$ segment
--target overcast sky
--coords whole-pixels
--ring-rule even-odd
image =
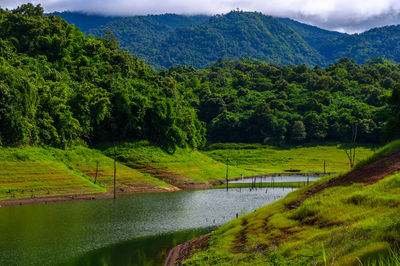
[[[78,11],[88,13],[124,16],[135,15],[173,13],[182,14],[207,14],[211,15],[225,13],[237,8],[247,11],[258,11],[268,15],[283,17],[288,17],[323,28],[328,29],[351,33],[363,31],[373,27],[396,24],[400,24],[400,0],[35,0],[31,1],[17,0],[0,0],[0,7],[12,9],[23,3],[30,2],[42,5],[46,12],[61,11]]]

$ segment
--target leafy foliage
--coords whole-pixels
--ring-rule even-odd
[[[56,14],[79,26],[86,32],[99,37],[104,35],[108,31],[112,31],[125,49],[134,55],[146,60],[149,64],[159,69],[180,65],[190,65],[203,68],[207,67],[221,57],[251,57],[281,65],[305,64],[311,66],[317,65],[325,67],[343,57],[349,57],[362,64],[374,61],[377,56],[400,62],[399,45],[399,37],[400,26],[390,26],[375,28],[360,34],[346,34],[322,29],[286,18],[277,18],[266,16],[256,12],[244,12],[234,11],[227,14],[212,17],[202,16],[185,16],[172,14],[126,17],[128,18],[104,17],[65,12]]]
[[[204,141],[204,126],[197,118],[194,109],[182,99],[181,93],[177,90],[173,79],[159,76],[152,68],[118,48],[118,42],[109,34],[101,38],[86,37],[76,28],[57,16],[45,16],[41,7],[27,4],[11,11],[0,10],[0,141],[5,145],[42,144],[63,147],[79,139],[83,139],[90,143],[98,141],[112,141],[124,139],[147,139],[171,151],[177,146],[184,147],[200,147]]]
[[[179,65],[189,65],[203,68],[222,57],[251,57],[270,62],[287,65],[305,63],[309,65],[324,64],[321,55],[291,28],[284,23],[275,18],[257,13],[249,12],[233,11],[227,14],[210,17],[204,16],[186,16],[171,14],[160,15],[138,16],[116,19],[104,25],[86,31],[95,36],[101,36],[108,31],[112,31],[125,49],[134,55],[144,59],[151,65],[161,69]]]
[[[365,142],[379,142],[385,124],[393,126],[399,123],[386,122],[389,117],[396,119],[398,101],[395,90],[391,99],[392,112],[387,103],[392,87],[400,81],[399,67],[381,61],[360,66],[348,58],[344,58],[325,69],[317,67],[311,69],[304,65],[282,67],[252,59],[222,59],[209,68],[197,71],[190,67],[178,67],[162,72],[162,75],[175,78],[186,93],[184,97],[196,107],[200,119],[207,123],[207,141],[212,142],[235,142],[275,144],[329,141],[350,141],[352,125],[356,124],[359,132],[357,140]]]
[[[0,142],[6,146],[44,144],[63,148],[74,142],[83,140],[90,144],[116,141],[147,140],[173,153],[177,147],[200,147],[206,142],[206,129],[208,142],[236,142],[274,144],[329,141],[348,141],[351,136],[351,125],[358,124],[358,141],[379,142],[381,133],[384,128],[388,139],[398,136],[398,84],[400,80],[399,67],[391,61],[376,58],[363,65],[359,65],[354,61],[344,58],[324,69],[319,67],[309,68],[304,64],[283,67],[253,59],[221,59],[208,68],[201,70],[184,66],[158,72],[120,48],[112,33],[99,38],[87,36],[61,18],[53,15],[45,16],[41,7],[28,4],[13,10],[0,10]],[[177,29],[193,21],[199,25],[188,31],[182,30],[190,35],[196,27],[202,33],[220,37],[226,27],[232,27],[228,37],[232,39],[231,52],[235,53],[246,48],[239,43],[234,44],[233,40],[238,37],[250,40],[255,29],[245,23],[249,19],[267,32],[287,32],[285,39],[274,39],[273,34],[267,37],[276,44],[268,47],[292,47],[299,36],[284,25],[272,26],[274,18],[246,12],[232,12],[223,16],[217,16],[201,24],[202,17],[183,18],[175,15],[147,16],[149,23],[155,20]],[[300,44],[296,49],[304,56],[313,51]],[[191,44],[183,42],[176,44],[180,51],[179,45],[197,45],[198,40]],[[307,57],[296,57],[300,62]]]

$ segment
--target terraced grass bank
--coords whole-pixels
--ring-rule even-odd
[[[167,182],[181,188],[198,188],[210,185],[216,181],[225,179],[226,175],[226,162],[215,160],[203,152],[195,150],[189,151],[190,150],[179,149],[173,154],[168,153],[158,147],[153,145],[146,141],[131,143],[122,143],[117,146],[118,160],[122,162],[128,166],[150,174]],[[250,176],[260,173],[256,171],[247,170],[234,166],[229,166],[229,178],[237,178],[242,176]],[[108,156],[113,156],[113,148],[109,145],[97,146]]]
[[[268,173],[281,173],[288,169],[298,169],[302,172],[323,172],[323,157],[327,162],[327,171],[344,171],[350,169],[345,153],[334,146],[317,146],[304,148],[282,149],[259,145],[241,145],[227,144],[221,148],[204,151],[181,149],[172,154],[168,153],[146,141],[117,144],[117,185],[118,193],[126,193],[168,191],[183,189],[202,188],[217,184],[226,177],[226,156],[229,160],[228,178],[258,175]],[[35,199],[45,197],[73,196],[99,194],[97,195],[111,194],[113,186],[113,159],[114,153],[113,146],[104,144],[94,148],[88,148],[79,146],[63,150],[52,148],[27,147],[23,148],[0,148],[0,200],[27,199]],[[357,149],[359,158],[364,158],[373,152],[367,147]]]
[[[201,245],[203,249],[198,251],[190,258],[183,256],[187,265],[197,265],[201,264],[214,265],[332,265],[399,265],[400,260],[398,249],[400,242],[400,140],[383,148],[372,157],[362,162],[352,172],[334,177],[326,177],[314,183],[311,187],[300,189],[289,194],[286,198],[228,223],[217,230]]]
[[[113,173],[114,169],[113,160],[100,152],[92,149],[78,146],[67,150],[61,150],[53,148],[40,148],[36,147],[18,148],[4,148],[0,149],[0,200],[47,197],[54,197],[106,193],[113,189]],[[165,191],[176,190],[178,189],[150,175],[128,167],[120,163],[116,163],[118,172],[117,186],[119,193],[124,192],[138,192]],[[98,165],[97,183],[95,183],[96,171]]]

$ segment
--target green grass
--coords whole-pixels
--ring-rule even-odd
[[[85,194],[100,193],[110,190],[113,183],[113,160],[98,151],[82,147],[76,147],[65,150],[61,150],[53,148],[27,147],[23,148],[0,148],[0,200],[38,197],[61,196]],[[145,174],[118,163],[117,166],[117,185],[120,190],[138,190],[160,188],[171,189],[172,187],[164,182]],[[99,163],[99,175],[97,184],[93,184],[96,170],[97,160]]]
[[[189,178],[195,182],[207,183],[211,181],[225,179],[226,173],[226,164],[213,159],[209,157],[205,154],[196,150],[179,149],[173,154],[168,153],[158,147],[153,145],[146,141],[139,141],[141,142],[125,143],[121,143],[117,145],[118,160],[133,168],[141,169],[144,168],[155,168]],[[256,172],[242,169],[230,165],[229,170],[229,178],[236,178],[242,175],[247,176],[256,174]],[[111,157],[113,156],[113,148],[109,145],[97,146],[97,148],[104,150],[104,153]]]
[[[205,251],[200,251],[187,261],[187,265],[197,265],[201,264],[216,265],[323,265],[326,260],[327,265],[398,265],[399,253],[394,251],[400,245],[400,172],[387,177],[372,185],[367,185],[355,183],[351,185],[330,187],[308,198],[296,209],[288,208],[304,194],[305,188],[300,189],[289,194],[286,198],[230,222],[215,231],[210,239],[209,246]],[[374,158],[400,150],[399,142],[394,142],[381,150]],[[333,177],[325,177],[315,183],[320,184],[328,181]]]
[[[214,144],[206,148],[203,153],[218,161],[224,162],[228,156],[231,165],[254,172],[261,173],[282,173],[286,170],[299,170],[306,173],[319,172],[324,172],[324,161],[326,161],[326,172],[338,172],[348,171],[350,168],[349,162],[344,150],[338,148],[336,144],[330,143],[323,145],[319,145],[289,148],[282,148],[256,144],[229,144]],[[373,154],[373,152],[370,146],[365,145],[358,148],[356,154],[356,161],[358,162]]]
[[[159,179],[152,176],[145,169],[156,169],[163,175],[172,176],[178,183],[208,183],[212,181],[225,179],[226,173],[226,157],[229,156],[229,178],[233,178],[269,173],[281,173],[289,169],[298,169],[304,172],[323,172],[323,160],[327,160],[327,172],[339,172],[349,169],[347,158],[343,150],[337,149],[335,145],[302,147],[285,149],[256,144],[215,144],[202,151],[179,149],[173,154],[168,153],[160,148],[144,141],[129,143],[121,143],[117,145],[118,160],[117,171],[117,185],[119,190],[127,192],[162,190],[172,190],[176,188]],[[63,150],[52,148],[0,148],[0,199],[85,194],[109,191],[113,184],[113,148],[109,145],[105,144],[96,147],[102,151],[79,146]],[[373,152],[367,147],[357,149],[358,159],[363,159]],[[99,163],[98,181],[96,185],[93,184],[97,162]]]

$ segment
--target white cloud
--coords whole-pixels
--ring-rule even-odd
[[[329,29],[339,29],[349,32],[358,32],[373,27],[400,23],[400,0],[34,0],[30,1],[18,0],[0,0],[0,6],[3,8],[14,8],[19,5],[26,2],[39,3],[45,8],[46,12],[61,11],[67,10],[108,15],[115,15],[124,16],[146,14],[176,13],[181,14],[218,14],[225,13],[237,8],[250,11],[259,11],[265,14],[283,17],[290,17],[308,23]]]

